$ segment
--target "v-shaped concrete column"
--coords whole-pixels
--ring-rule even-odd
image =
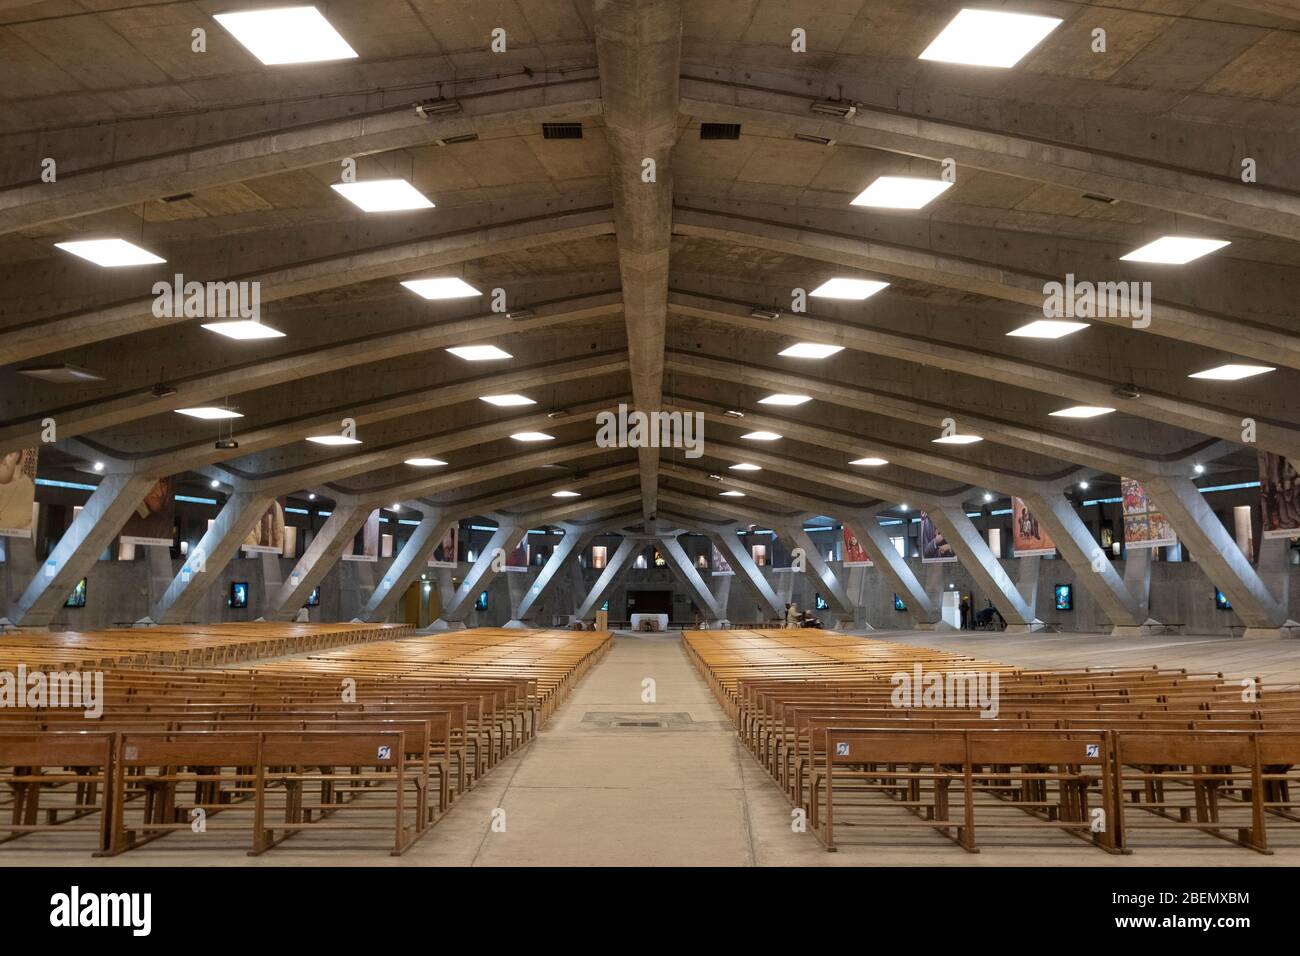
[[[940,611],[930,599],[924,588],[902,556],[897,553],[889,536],[874,513],[861,516],[842,516],[842,520],[874,563],[890,581],[899,596],[903,599],[917,629],[928,630],[946,626],[942,620]]]
[[[288,580],[277,590],[268,603],[264,616],[269,620],[292,620],[306,603],[313,589],[317,587],[339,560],[373,510],[373,506],[356,502],[347,503],[336,500],[334,510],[292,570]]]
[[[450,602],[443,609],[441,616],[443,622],[461,622],[469,612],[479,592],[487,587],[504,566],[504,561],[525,537],[528,528],[503,525],[498,528],[468,572],[464,581],[454,593]]]
[[[191,620],[196,605],[210,586],[216,582],[225,566],[236,554],[250,532],[275,500],[275,496],[259,492],[235,490],[229,497],[213,524],[193,550],[165,592],[151,608],[150,616],[156,624],[175,624]]]
[[[712,540],[720,546],[731,564],[733,569],[743,574],[746,582],[766,607],[769,616],[781,618],[784,614],[783,605],[755,562],[751,554],[739,540],[735,526],[719,528],[710,528],[709,533]],[[725,605],[721,606],[725,613]]]
[[[926,511],[944,536],[963,566],[1002,614],[1007,623],[1007,630],[1012,632],[1034,630],[1041,626],[1035,615],[1033,607],[1027,602],[966,514],[961,503],[928,505]]]
[[[663,535],[659,539],[677,571],[694,593],[699,604],[711,613],[713,620],[719,621],[726,620],[725,608],[719,607],[717,600],[704,581],[676,538],[670,535]]]
[[[602,601],[604,596],[622,574],[630,566],[634,556],[642,542],[625,537],[614,552],[584,600],[580,603],[575,616],[584,621],[593,616],[596,608]]]
[[[410,584],[427,566],[427,558],[433,552],[457,519],[451,515],[432,511],[425,514],[402,549],[394,559],[379,585],[375,588],[359,616],[362,621],[380,621],[387,617],[395,601],[406,591]]]
[[[530,587],[515,607],[512,616],[512,621],[522,621],[526,619],[536,603],[555,579],[561,569],[573,554],[580,553],[582,549],[594,536],[594,532],[581,532],[572,526],[565,526],[565,534],[553,550],[551,555]]]
[[[1278,636],[1279,630],[1287,621],[1287,608],[1267,587],[1193,482],[1189,478],[1147,477],[1142,479],[1143,488],[1165,516],[1183,544],[1188,547],[1213,584],[1227,596],[1237,617],[1247,626],[1245,637]]]
[[[1075,571],[1075,579],[1087,590],[1113,625],[1114,636],[1138,634],[1146,619],[1144,608],[1133,596],[1125,582],[1066,497],[1058,491],[1023,495],[1021,499],[1049,534],[1062,559]]]
[[[15,625],[46,626],[81,579],[87,576],[102,552],[108,547],[155,484],[157,477],[122,472],[105,474],[96,489],[25,589],[9,609],[7,616]]]
[[[838,579],[803,528],[797,525],[783,525],[774,529],[790,548],[793,556],[795,547],[803,551],[806,565],[821,584],[829,599],[832,611],[848,616],[851,621],[855,614],[855,605]]]

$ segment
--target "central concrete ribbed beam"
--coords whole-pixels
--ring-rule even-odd
[[[682,22],[681,0],[596,0],[594,5],[597,52],[606,132],[610,145],[614,207],[634,406],[648,412],[658,410],[662,396],[672,214],[671,155],[676,133]],[[639,448],[643,515],[648,521],[656,510],[659,458],[657,448]]]

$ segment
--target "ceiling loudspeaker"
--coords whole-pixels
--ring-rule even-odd
[[[1111,391],[1115,396],[1126,399],[1136,399],[1141,397],[1141,392],[1134,386],[1128,385],[1126,386],[1117,386]]]
[[[226,450],[237,449],[239,445],[238,441],[231,439],[219,439],[214,443],[214,447],[219,450]]]

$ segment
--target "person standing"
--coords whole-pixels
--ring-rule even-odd
[[[970,595],[963,594],[960,601],[960,625],[963,630],[969,629],[971,624],[972,606]]]
[[[799,612],[795,603],[792,602],[786,605],[786,628],[798,628],[798,623]]]

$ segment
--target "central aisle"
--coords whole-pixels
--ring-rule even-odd
[[[789,807],[740,746],[731,725],[688,660],[677,636],[619,635],[608,656],[589,673],[531,746],[493,772],[440,822],[429,836],[402,859],[405,864],[509,865],[752,865],[769,861],[755,858],[754,813],[760,815],[765,847],[775,841],[788,851],[821,855],[811,837],[789,831]],[[491,830],[492,813],[504,809],[505,832]],[[642,702],[643,680],[654,681],[654,703]],[[616,725],[658,720],[667,726],[655,728]]]

